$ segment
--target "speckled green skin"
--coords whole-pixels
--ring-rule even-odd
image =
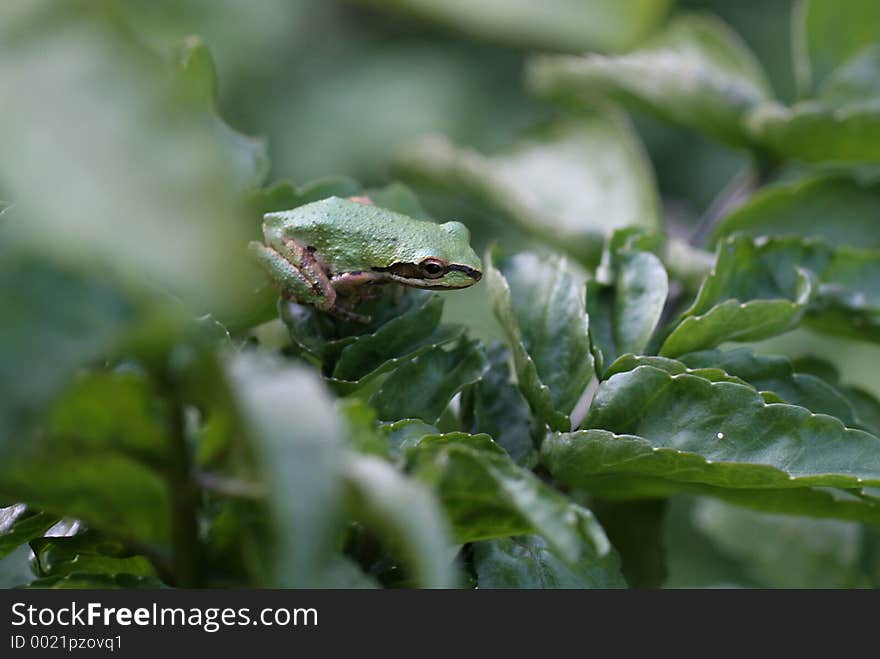
[[[462,265],[482,272],[481,261],[469,244],[470,237],[468,229],[458,221],[441,224],[419,220],[381,208],[336,197],[332,197],[287,211],[267,214],[263,221],[267,229],[279,229],[285,237],[314,248],[316,256],[331,276],[349,272],[367,271],[377,268],[387,268],[398,263],[417,264],[429,257],[435,257],[452,264]],[[461,272],[451,271],[442,278],[430,281],[430,287],[458,288],[472,285],[475,280]]]
[[[469,230],[459,222],[440,224],[419,220],[368,204],[332,197],[288,211],[269,213],[264,216],[263,228],[266,244],[251,242],[251,250],[283,295],[289,299],[313,305],[342,317],[362,319],[337,301],[337,292],[351,303],[366,295],[371,286],[391,281],[408,286],[433,289],[455,289],[470,286],[480,279],[482,268],[480,260],[469,244]],[[444,263],[441,276],[428,277],[420,266],[426,259]]]

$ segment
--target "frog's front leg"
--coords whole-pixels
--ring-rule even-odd
[[[312,305],[319,309],[344,319],[362,322],[369,322],[370,318],[352,312],[339,306],[335,289],[323,268],[305,246],[295,240],[284,237],[273,231],[267,230],[265,236],[267,244],[252,241],[249,246],[251,251],[267,272],[272,282],[279,290],[284,298],[300,303]]]

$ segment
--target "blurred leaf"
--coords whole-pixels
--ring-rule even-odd
[[[430,214],[425,210],[417,196],[410,188],[399,182],[394,182],[383,187],[377,188],[371,188],[364,191],[364,195],[371,199],[378,206],[417,219],[427,220],[432,219]]]
[[[396,8],[449,26],[474,36],[517,45],[562,51],[581,52],[585,50],[614,51],[627,50],[636,44],[665,17],[672,0],[587,0],[579,2],[564,0],[547,0],[539,4],[526,0],[510,0],[499,3],[474,3],[467,0],[363,0],[369,3],[389,8]]]
[[[389,457],[390,445],[387,435],[378,428],[377,418],[375,410],[362,400],[356,398],[338,399],[337,406],[347,425],[349,444],[358,452],[381,457]]]
[[[512,351],[519,387],[535,414],[555,430],[569,430],[571,424],[569,416],[594,375],[588,335],[588,321],[584,306],[584,284],[567,270],[565,259],[557,257],[541,258],[531,253],[522,253],[493,263],[492,253],[485,258],[494,311],[505,332]]]
[[[515,384],[511,383],[509,363],[510,351],[496,342],[487,348],[490,367],[481,379],[463,391],[462,400],[462,417],[465,430],[472,434],[485,433],[494,438],[495,442],[506,450],[516,464],[524,467],[534,457],[534,448],[531,431],[531,421],[527,404]]]
[[[42,536],[46,531],[58,522],[58,518],[49,514],[40,512],[33,513],[28,511],[25,505],[21,504],[0,509],[0,558],[7,556],[19,547],[35,538]]]
[[[95,590],[118,589],[155,589],[167,587],[160,580],[154,577],[126,574],[102,574],[73,573],[63,576],[53,576],[32,581],[27,587],[31,589],[76,589]]]
[[[626,353],[643,353],[660,319],[668,293],[668,278],[664,266],[656,256],[649,252],[623,246],[610,249],[608,255],[610,275],[610,283],[606,285],[594,279],[587,283],[586,307],[589,318],[592,349],[597,361],[597,373],[601,374],[605,367],[616,359],[618,355]]]
[[[871,585],[860,565],[862,530],[857,523],[755,513],[717,501],[705,500],[699,502],[693,513],[695,524],[724,553],[740,561],[745,571],[760,585],[771,588],[841,588],[864,587]]]
[[[583,555],[598,557],[606,555],[610,547],[602,529],[590,511],[575,504],[558,492],[543,483],[531,472],[515,465],[506,454],[485,446],[487,438],[460,436],[425,437],[408,455],[416,475],[432,487],[443,504],[457,540],[462,543],[514,535],[537,533],[543,536],[549,545],[565,562],[574,563]]]
[[[261,189],[248,191],[245,196],[248,206],[253,209],[253,213],[261,220],[265,213],[290,210],[299,206],[333,196],[345,198],[359,194],[361,190],[360,186],[355,180],[348,177],[330,177],[312,181],[301,186],[296,186],[288,181],[279,181]]]
[[[126,574],[143,577],[157,577],[156,570],[146,557],[135,555],[118,542],[109,540],[92,531],[70,537],[46,537],[31,541],[31,547],[34,552],[38,576],[43,577],[66,576],[76,573],[109,575]]]
[[[488,367],[483,349],[478,342],[462,339],[455,348],[446,351],[438,345],[398,367],[385,381],[379,390],[371,397],[370,402],[381,420],[394,420],[402,418],[417,418],[433,423],[437,421],[451,399],[464,387],[479,379]]]
[[[529,84],[539,95],[569,100],[588,106],[603,96],[645,108],[668,120],[702,131],[732,146],[748,146],[750,139],[743,129],[742,120],[746,112],[771,96],[768,82],[758,62],[737,34],[718,19],[708,15],[681,15],[672,20],[663,31],[646,42],[636,51],[616,57],[589,55],[580,57],[562,56],[543,56],[531,60],[527,74]]]
[[[876,227],[876,219],[880,213],[880,185],[861,183],[851,178],[837,175],[807,178],[790,184],[782,184],[766,188],[755,195],[742,206],[723,219],[714,232],[716,240],[735,233],[759,236],[797,235],[824,239],[833,245],[848,245],[863,248],[880,247],[880,234]]]
[[[747,118],[748,129],[754,140],[779,159],[790,159],[813,163],[831,163],[850,164],[873,163],[880,161],[880,108],[875,101],[848,104],[841,107],[836,107],[822,101],[804,101],[789,108],[776,104],[770,103],[757,107]]]
[[[795,55],[795,69],[802,92],[806,95],[821,88],[828,77],[840,66],[849,60],[865,47],[880,42],[878,27],[880,23],[880,7],[871,0],[848,0],[842,3],[834,0],[803,0],[793,16],[793,36]]]
[[[169,460],[170,442],[167,429],[167,414],[146,378],[133,372],[98,372],[79,378],[63,394],[53,407],[48,420],[48,431],[56,441],[78,446],[85,450],[109,450],[122,452],[129,456],[157,466],[162,466]]]
[[[584,555],[573,564],[566,562],[557,555],[544,538],[538,535],[525,535],[481,541],[473,544],[474,562],[479,589],[598,589],[623,588],[627,586],[620,572],[619,559],[614,551],[599,560],[594,556]]]
[[[0,452],[5,451],[12,442],[21,442],[23,433],[78,368],[105,357],[118,346],[125,332],[137,318],[135,308],[122,291],[98,276],[45,264],[34,258],[11,255],[5,250],[0,256],[0,363],[4,364],[0,372]]]
[[[696,300],[661,346],[660,354],[673,357],[685,353],[716,346],[727,341],[753,341],[781,334],[795,327],[801,320],[814,290],[811,280],[805,271],[792,269],[793,278],[781,285],[761,270],[762,264],[753,257],[753,249],[748,242],[727,242],[721,246],[716,266],[704,282]]]
[[[595,112],[556,123],[521,139],[505,152],[490,157],[456,145],[441,137],[428,138],[400,150],[395,158],[395,171],[406,180],[448,190],[458,196],[465,193],[492,212],[501,214],[547,242],[587,263],[598,262],[604,240],[615,228],[634,226],[657,229],[661,226],[657,193],[649,163],[632,129],[621,116],[607,112]]]
[[[351,510],[354,517],[379,532],[392,551],[399,551],[411,571],[416,585],[425,588],[440,588],[453,586],[453,567],[446,557],[446,549],[449,544],[442,512],[429,492],[418,484],[409,480],[384,461],[371,457],[353,457],[345,462],[343,479],[348,490]]]
[[[0,162],[0,185],[20,210],[10,228],[10,238],[63,262],[109,264],[119,272],[171,291],[197,312],[212,311],[223,317],[247,307],[258,274],[246,257],[246,227],[236,193],[235,168],[216,132],[175,96],[168,71],[140,43],[96,7],[68,6],[61,13],[53,3],[38,2],[21,9],[16,20],[0,22],[0,86],[18,91],[6,99],[0,137],[5,147]]]
[[[593,499],[590,505],[606,532],[612,545],[620,557],[621,571],[631,588],[658,588],[664,585],[667,575],[664,536],[667,501],[662,499],[637,501],[608,501]]]
[[[273,585],[280,587],[319,586],[333,554],[344,494],[341,471],[343,428],[329,396],[313,373],[265,356],[243,353],[229,361],[228,373],[261,463],[269,491],[268,501],[277,536]]]
[[[782,401],[806,408],[817,414],[827,414],[841,420],[845,425],[866,428],[858,418],[856,411],[846,398],[834,386],[811,374],[797,373],[789,359],[783,356],[757,355],[747,348],[725,351],[716,350],[696,352],[684,355],[678,359],[691,368],[720,368],[729,374],[742,379],[761,392],[771,392],[777,395]]]

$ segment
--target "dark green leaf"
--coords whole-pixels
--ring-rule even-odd
[[[696,299],[675,328],[662,344],[660,354],[671,357],[716,346],[726,341],[753,341],[783,333],[793,328],[801,319],[815,290],[809,274],[802,269],[809,266],[800,258],[802,254],[791,254],[788,259],[781,259],[779,253],[768,254],[767,242],[759,243],[746,238],[739,239],[731,238],[720,244],[714,268],[705,279]]]
[[[625,50],[634,45],[662,20],[671,4],[671,0],[587,0],[574,3],[563,0],[548,0],[538,3],[522,0],[509,1],[499,4],[476,4],[469,2],[441,0],[395,0],[382,3],[425,17],[477,37],[544,49],[578,52],[586,50],[614,51]]]
[[[623,588],[627,585],[620,572],[619,559],[615,552],[610,552],[602,559],[585,554],[574,564],[566,562],[557,555],[544,538],[538,535],[527,535],[481,541],[473,544],[474,565],[477,576],[477,584],[480,589],[598,589]]]
[[[463,340],[451,350],[434,347],[397,368],[370,399],[370,403],[377,411],[378,417],[383,420],[394,420],[404,418],[418,418],[431,423],[436,422],[454,395],[467,385],[479,379],[488,367],[484,351],[478,342]]]
[[[21,504],[0,509],[0,558],[5,557],[22,545],[33,539],[41,536],[58,521],[57,517],[41,512],[29,513],[25,505]]]
[[[630,126],[618,115],[595,113],[551,125],[517,142],[507,152],[486,156],[441,138],[430,138],[402,150],[395,159],[395,168],[403,178],[448,189],[456,195],[467,194],[494,214],[500,214],[550,244],[591,265],[598,261],[605,238],[617,228],[636,226],[655,231],[661,224],[656,190],[649,164]]]
[[[594,557],[607,555],[609,545],[604,533],[591,512],[575,504],[558,492],[543,483],[531,472],[517,466],[499,448],[493,450],[485,446],[489,438],[441,436],[425,438],[408,453],[416,475],[432,486],[441,500],[458,541],[465,542],[532,533],[539,533],[566,562],[573,563],[585,553]]]
[[[813,414],[804,408],[785,404],[768,404],[752,387],[726,382],[714,383],[687,373],[675,376],[651,366],[641,366],[629,372],[618,373],[600,385],[583,427],[593,429],[576,433],[550,435],[542,448],[545,463],[558,480],[570,484],[598,475],[631,474],[731,488],[785,488],[810,486],[859,487],[880,482],[880,439],[864,431],[845,428],[836,418]]]
[[[551,427],[558,430],[570,430],[570,415],[594,374],[584,302],[584,284],[568,271],[564,258],[542,258],[530,253],[523,253],[500,261],[496,267],[490,254],[486,259],[487,274],[495,313],[505,332],[512,351],[520,389],[537,416]]]
[[[838,418],[849,427],[865,427],[857,418],[857,413],[844,396],[832,385],[813,375],[795,372],[793,365],[786,357],[754,354],[749,348],[726,351],[706,351],[686,354],[679,360],[691,368],[719,368],[731,375],[740,378],[761,392],[772,392],[782,401],[806,408],[815,413],[827,414]]]
[[[601,523],[612,545],[620,557],[621,571],[627,582],[632,588],[659,588],[664,584],[667,575],[664,536],[667,500],[619,501],[609,501],[593,499],[590,507]]]
[[[880,234],[877,230],[876,219],[880,214],[880,185],[861,183],[851,178],[842,176],[825,176],[805,179],[792,184],[782,184],[764,189],[739,208],[722,220],[715,232],[716,239],[735,233],[742,233],[752,236],[772,236],[796,234],[805,237],[821,238],[833,245],[848,245],[863,248],[880,247]]]
[[[462,419],[466,431],[473,434],[485,433],[494,438],[495,442],[506,450],[515,463],[525,467],[534,455],[531,421],[527,405],[515,384],[511,383],[509,361],[511,352],[499,344],[492,344],[487,349],[490,368],[480,380],[464,390],[462,397]]]
[[[746,146],[750,140],[743,130],[742,119],[747,111],[770,97],[769,86],[760,65],[738,36],[718,19],[705,15],[681,15],[670,22],[665,29],[634,52],[616,57],[589,55],[581,57],[545,56],[532,60],[528,72],[530,87],[541,95],[573,100],[584,105],[594,104],[597,97],[605,97],[646,108],[671,121],[700,130],[734,146]]]
[[[157,577],[156,570],[146,557],[134,554],[117,541],[110,540],[90,531],[83,534],[67,537],[52,537],[35,539],[31,542],[37,574],[41,577],[66,576],[75,573],[99,574],[105,575],[128,574],[143,577]]]
[[[102,574],[73,573],[63,576],[55,576],[34,580],[27,587],[33,589],[76,589],[95,590],[118,589],[155,589],[167,587],[160,580],[154,577],[125,574]]]

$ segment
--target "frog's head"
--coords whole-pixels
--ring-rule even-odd
[[[466,288],[478,282],[482,276],[482,265],[481,261],[470,245],[470,233],[462,223],[453,221],[436,226],[437,232],[413,257],[411,262],[399,262],[383,269],[392,280],[405,285],[419,288],[437,290]]]

